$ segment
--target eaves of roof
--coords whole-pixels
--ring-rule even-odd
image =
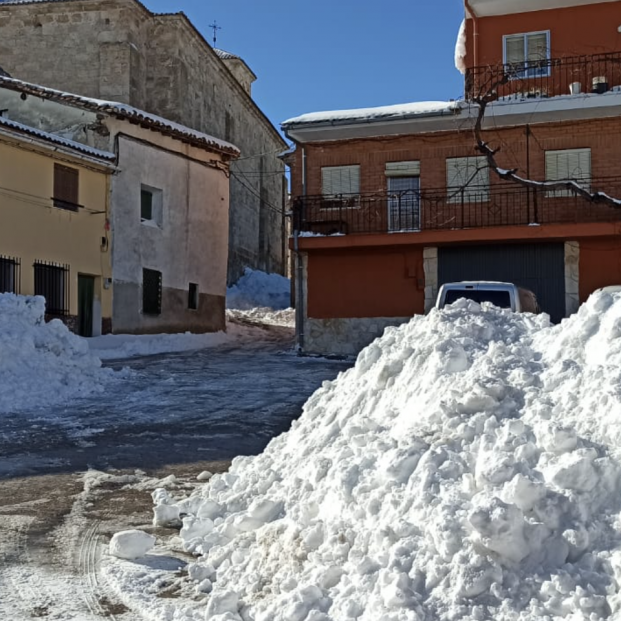
[[[231,144],[184,126],[121,103],[102,101],[60,91],[10,78],[0,78],[0,86],[11,90],[62,103],[94,112],[104,113],[116,118],[129,121],[129,122],[174,138],[197,147],[214,151],[233,157],[238,157],[240,153],[239,149]]]
[[[0,134],[3,130],[8,131],[12,134],[16,134],[28,136],[40,141],[62,148],[74,153],[77,157],[86,156],[91,160],[101,160],[101,164],[109,165],[116,161],[116,155],[110,152],[99,150],[77,142],[19,123],[6,118],[0,117]]]

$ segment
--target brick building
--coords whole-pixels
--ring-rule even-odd
[[[590,191],[621,198],[621,180],[616,169],[621,150],[617,138],[621,129],[621,33],[613,17],[621,8],[620,1],[544,0],[511,3],[504,0],[471,0],[467,2],[462,41],[466,98],[458,102],[426,102],[379,108],[309,114],[284,122],[283,128],[297,148],[289,158],[296,217],[293,246],[297,256],[298,341],[302,351],[353,354],[390,326],[432,307],[439,284],[456,280],[508,280],[535,290],[542,307],[556,322],[573,312],[596,287],[621,283],[621,210],[608,204],[584,199],[569,189],[529,188],[501,178],[477,149],[473,130],[479,110],[473,99],[496,88],[496,100],[488,106],[483,122],[483,140],[498,149],[498,166],[537,181],[573,180]]]
[[[241,58],[211,47],[183,13],[154,14],[137,0],[0,0],[0,66],[14,78],[86,96],[128,104],[238,145],[242,156],[231,168],[231,201],[229,243],[229,283],[237,279],[245,266],[283,274],[286,268],[284,222],[286,187],[283,163],[277,157],[286,147],[284,140],[252,99],[251,86],[256,77]]]

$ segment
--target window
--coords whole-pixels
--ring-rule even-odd
[[[19,293],[19,279],[20,262],[18,259],[10,257],[5,257],[0,255],[0,293]]]
[[[194,283],[190,283],[188,293],[188,309],[193,310],[198,310],[199,299],[198,288],[198,284]]]
[[[481,202],[489,200],[489,170],[486,158],[482,156],[475,157],[447,158],[447,187],[448,201],[452,203],[469,202]]]
[[[419,198],[420,180],[420,163],[417,161],[387,162],[385,173],[387,178],[389,231],[405,231],[420,230],[420,202]]]
[[[573,180],[579,183],[588,191],[590,191],[591,169],[591,151],[588,147],[581,149],[555,150],[545,151],[546,181]],[[570,189],[559,189],[547,192],[547,196],[552,197],[565,197],[573,195]]]
[[[359,194],[360,190],[360,165],[351,165],[347,166],[322,167],[321,171],[322,175],[322,194],[325,196],[333,196]]]
[[[54,263],[35,261],[34,266],[34,293],[44,297],[46,301],[46,314],[53,315],[63,316],[69,314],[69,265],[62,265]]]
[[[141,212],[141,221],[143,224],[160,227],[162,226],[162,217],[163,211],[162,207],[163,199],[163,195],[162,190],[141,184],[141,202],[140,206]]]
[[[54,190],[53,203],[55,207],[73,211],[78,211],[79,206],[79,173],[78,169],[73,168],[58,164],[54,164]]]
[[[528,78],[548,76],[550,74],[549,57],[550,46],[549,41],[550,35],[548,31],[504,36],[504,60],[511,78]]]
[[[161,315],[162,286],[162,275],[159,271],[148,269],[143,269],[143,296],[142,313],[148,315]]]

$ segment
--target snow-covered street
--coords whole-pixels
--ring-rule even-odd
[[[302,404],[324,380],[333,378],[352,362],[298,357],[293,350],[293,331],[289,326],[255,325],[239,313],[231,318],[229,333],[235,337],[210,348],[111,362],[106,366],[122,371],[104,385],[105,390],[58,405],[0,415],[0,619],[19,621],[40,617],[59,620],[136,619],[99,581],[97,570],[104,544],[117,531],[132,526],[147,527],[152,519],[151,491],[161,486],[175,493],[189,492],[200,483],[195,479],[203,470],[224,471],[233,457],[260,453],[271,438],[285,430],[300,413]],[[128,353],[127,343],[116,350]],[[135,340],[129,349],[140,350]]]

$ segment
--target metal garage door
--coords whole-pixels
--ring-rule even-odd
[[[555,243],[551,244],[510,244],[502,246],[482,246],[438,248],[438,273],[439,285],[449,282],[468,280],[489,280],[511,282],[534,291],[543,311],[549,314],[553,322],[559,322],[565,315],[564,243]]]

